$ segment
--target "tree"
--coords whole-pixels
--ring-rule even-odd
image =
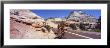
[[[98,20],[98,23],[101,23],[101,15]]]
[[[81,22],[79,27],[80,27],[81,30],[85,30],[85,26],[84,23]]]
[[[98,20],[96,28],[99,29],[101,29],[101,15]]]
[[[78,29],[76,28],[76,24],[70,24],[69,27],[70,27],[74,30]]]

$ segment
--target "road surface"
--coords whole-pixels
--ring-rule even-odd
[[[65,32],[63,39],[101,39],[101,34],[96,32],[89,32],[85,31],[87,32],[83,31],[79,31],[79,33],[77,30],[77,32],[73,30],[67,30],[69,31]],[[58,33],[58,29],[56,28],[51,29],[56,33]]]

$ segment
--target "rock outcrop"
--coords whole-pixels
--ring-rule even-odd
[[[72,12],[71,12],[67,19],[68,20],[72,20],[80,22],[84,22],[95,23],[97,22],[97,19],[93,16],[87,14],[81,11],[74,11]]]
[[[54,39],[56,36],[52,30],[51,28],[49,32],[44,26],[45,26],[45,20],[41,17],[35,14],[29,10],[19,9],[11,9],[10,12],[10,38],[13,39]]]
[[[88,28],[91,29],[96,27],[98,20],[93,16],[87,14],[81,11],[74,11],[72,12],[71,12],[67,18],[68,23],[71,24],[76,24],[77,31],[78,30],[82,29],[80,28],[84,29],[85,27],[85,30],[88,30]],[[83,27],[82,28],[82,26],[83,26]]]

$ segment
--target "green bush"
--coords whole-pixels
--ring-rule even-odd
[[[94,29],[95,32],[101,32],[101,29]]]

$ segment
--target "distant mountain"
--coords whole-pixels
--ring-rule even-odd
[[[97,22],[97,19],[93,16],[87,14],[81,11],[74,11],[72,12],[71,12],[67,18],[67,20],[72,20],[80,22]]]

